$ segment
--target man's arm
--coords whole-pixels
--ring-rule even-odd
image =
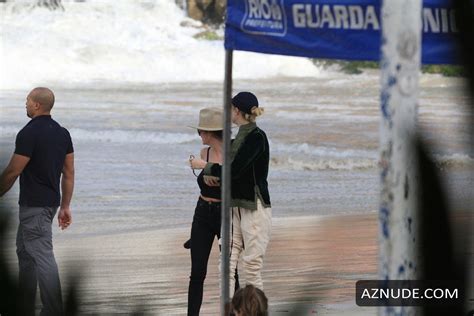
[[[58,216],[58,223],[61,229],[66,229],[72,222],[72,216],[70,208],[70,204],[72,197],[74,186],[74,153],[71,153],[66,155],[66,156],[62,172],[61,186],[62,196],[60,210]]]
[[[30,157],[25,156],[17,154],[13,154],[8,166],[4,170],[0,177],[0,198],[7,192],[8,192],[15,182],[18,177],[22,172],[30,160]]]

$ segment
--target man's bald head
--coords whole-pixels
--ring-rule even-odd
[[[54,94],[49,88],[41,87],[36,87],[38,88],[34,88],[30,93],[29,96],[33,102],[36,102],[40,104],[43,111],[49,112],[53,108],[55,100],[55,98]]]

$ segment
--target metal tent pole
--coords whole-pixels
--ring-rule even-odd
[[[222,190],[221,195],[222,199],[221,212],[221,264],[220,268],[221,272],[221,286],[220,309],[221,315],[228,315],[229,291],[229,266],[230,220],[231,183],[231,169],[230,152],[231,130],[231,104],[232,82],[232,68],[233,50],[226,50],[225,61],[224,101],[223,107],[224,113],[223,154],[224,152],[221,185]]]
[[[413,148],[413,140],[416,132],[418,85],[421,54],[421,20],[422,0],[383,0],[381,16],[382,17],[381,96],[380,146],[381,184],[379,215],[379,280],[415,280],[419,274],[418,267],[418,221],[417,213],[418,201],[418,186],[416,158]],[[379,307],[378,315],[418,315],[420,310],[415,307]]]

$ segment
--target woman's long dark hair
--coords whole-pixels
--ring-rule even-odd
[[[223,139],[223,131],[221,130],[217,131],[211,131],[210,134],[211,132],[213,136],[218,139],[221,140]]]
[[[249,284],[244,288],[240,288],[234,295],[232,302],[232,307],[234,311],[239,313],[244,316],[268,316],[268,300],[263,291]]]
[[[212,134],[213,136],[214,137],[220,140],[224,139],[223,138],[223,131],[221,130],[217,130],[219,131],[205,131]],[[200,130],[199,130],[198,131],[199,136],[202,131]]]

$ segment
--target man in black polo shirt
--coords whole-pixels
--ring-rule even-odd
[[[34,309],[37,285],[39,284],[41,298],[43,305],[41,315],[62,315],[63,311],[59,275],[53,252],[52,239],[52,221],[59,206],[58,223],[61,229],[67,228],[71,223],[72,218],[70,207],[74,184],[74,158],[72,141],[68,131],[51,118],[50,112],[54,104],[54,94],[50,89],[40,87],[32,90],[27,97],[26,102],[27,115],[32,120],[17,134],[15,151],[9,164],[0,176],[0,197],[4,195],[12,186],[20,175],[19,217],[20,221],[17,237],[17,252],[19,263],[19,281],[24,300],[25,314],[34,316]]]

